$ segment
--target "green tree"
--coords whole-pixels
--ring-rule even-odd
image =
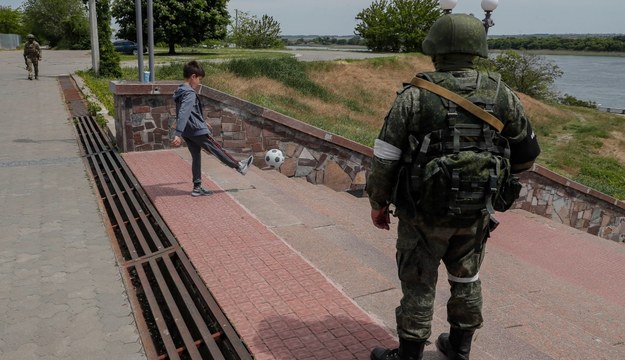
[[[355,28],[355,34],[363,38],[366,46],[371,50],[381,52],[398,52],[402,51],[409,52],[421,51],[421,44],[431,26],[442,14],[437,0],[375,0],[370,6],[357,14],[356,18],[358,22]]]
[[[169,54],[176,54],[175,45],[181,45],[188,46],[198,44],[208,39],[224,39],[227,34],[227,26],[229,22],[229,16],[226,5],[228,0],[153,0],[154,29],[154,41],[166,43],[169,48]],[[134,1],[122,0],[113,0],[112,13],[120,27],[116,35],[120,38],[136,40],[136,26],[135,5]],[[143,29],[147,30],[147,0],[142,0],[142,7]]]
[[[502,76],[502,80],[515,90],[536,98],[546,100],[555,100],[557,95],[553,89],[553,84],[557,78],[561,77],[563,73],[555,63],[548,61],[545,57],[527,53],[520,53],[512,50],[508,50],[496,56],[494,59],[482,59],[479,63],[479,67],[498,71]]]
[[[106,77],[119,78],[122,74],[120,63],[120,58],[119,53],[115,50],[111,41],[112,34],[111,25],[111,17],[110,4],[109,0],[96,0],[96,9],[98,25],[98,38],[100,57],[99,76]]]
[[[82,43],[82,37],[85,36],[84,29],[88,29],[88,20],[85,6],[81,0],[25,0],[23,5],[24,13],[24,21],[27,31],[37,35],[40,40],[47,40],[51,47],[56,47],[65,38],[71,38],[72,44],[77,41]],[[86,34],[88,42],[88,31]],[[64,43],[69,43],[69,40]]]
[[[13,9],[9,6],[0,6],[0,33],[11,34],[20,34],[24,35],[24,31],[22,21],[22,13],[19,8],[17,9]]]
[[[280,47],[284,44],[280,38],[280,24],[270,16],[264,14],[260,19],[255,16],[251,16],[245,12],[239,12],[238,21],[233,31],[232,38],[234,43],[238,46],[244,48],[269,48]]]
[[[537,36],[534,35],[530,36],[502,36],[489,38],[488,43],[490,49],[499,49],[504,50],[508,49],[519,50],[560,50],[583,51],[620,52],[625,51],[625,36],[600,36],[578,35],[547,35]]]
[[[69,17],[63,20],[62,25],[63,33],[62,38],[59,39],[55,46],[62,49],[68,49],[73,50],[86,49],[90,49],[90,34],[89,23],[85,21],[84,14],[76,13],[69,16]]]

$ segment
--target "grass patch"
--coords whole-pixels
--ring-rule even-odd
[[[625,169],[615,158],[597,157],[592,161],[584,162],[579,172],[573,179],[574,180],[590,187],[619,199],[625,199],[625,187],[622,185],[625,184]]]
[[[86,86],[90,89],[91,93],[97,98],[108,111],[111,114],[115,114],[113,97],[109,89],[109,84],[111,79],[104,78],[98,77],[91,71],[77,71],[76,74],[81,77],[84,81]]]
[[[176,54],[169,54],[168,49],[156,47],[154,53],[154,60],[155,64],[167,64],[173,62],[184,62],[192,60],[205,61],[254,57],[255,58],[269,58],[290,57],[291,55],[285,52],[266,50],[261,51],[255,50],[230,48],[214,49],[202,48],[180,47],[176,47]],[[120,54],[121,61],[126,62],[137,61],[137,55],[130,55]],[[143,54],[146,65],[148,61],[148,53]]]
[[[564,130],[572,133],[580,139],[583,139],[588,137],[607,138],[609,134],[604,127],[600,127],[595,123],[590,124],[588,123],[572,123],[565,126]]]
[[[266,59],[262,58],[251,58],[247,59],[238,59],[232,60],[224,64],[224,68],[238,76],[246,78],[251,78],[266,77],[280,82],[304,95],[316,97],[323,100],[329,101],[333,98],[326,89],[311,80],[306,71],[306,65],[292,58]]]

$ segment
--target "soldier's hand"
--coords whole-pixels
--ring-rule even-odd
[[[376,228],[388,230],[390,229],[389,223],[390,225],[390,216],[388,206],[378,210],[371,209],[371,218],[373,223]]]

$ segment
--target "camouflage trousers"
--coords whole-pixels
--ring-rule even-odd
[[[488,223],[488,217],[478,220],[469,226],[460,228],[450,227],[434,227],[421,220],[404,221],[400,218],[398,229],[397,251],[396,256],[399,278],[401,282],[403,296],[399,305],[396,309],[397,328],[399,337],[408,340],[425,340],[430,337],[439,264],[442,260],[447,270],[451,293],[447,306],[447,320],[451,327],[466,330],[474,330],[480,328],[483,321],[481,283],[479,279],[479,270],[483,259],[484,249],[488,231],[483,229]]]
[[[26,58],[26,62],[28,73],[28,77],[29,79],[33,79],[33,77],[38,78],[39,69],[38,68],[38,59],[36,58],[32,58],[28,57]]]

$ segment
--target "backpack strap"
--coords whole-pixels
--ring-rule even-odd
[[[465,98],[443,87],[423,79],[415,77],[410,82],[411,85],[427,90],[453,102],[477,117],[495,128],[497,132],[501,132],[504,126],[502,122],[494,116]]]

